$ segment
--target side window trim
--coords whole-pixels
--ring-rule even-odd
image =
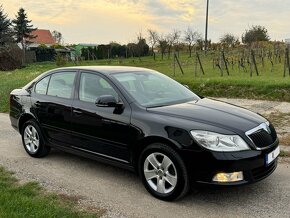
[[[52,75],[51,73],[49,76],[49,79],[48,84],[46,90],[46,94],[44,95],[47,95],[48,89]]]

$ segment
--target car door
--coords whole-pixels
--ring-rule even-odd
[[[73,102],[72,109],[72,132],[73,144],[75,148],[93,153],[100,156],[125,162],[129,162],[129,157],[128,140],[129,134],[131,109],[129,105],[110,81],[100,74],[89,72],[81,72],[79,76],[78,89],[76,92],[76,97]],[[95,103],[97,98],[102,95],[110,95],[114,96],[116,100],[120,101],[124,104],[122,110],[116,112],[116,108],[110,107],[98,107]]]
[[[34,89],[31,95],[32,111],[40,124],[45,134],[50,141],[60,144],[60,143],[67,144],[70,140],[71,110],[72,101],[72,97],[74,92],[74,86],[76,75],[76,71],[62,71],[53,73],[45,77],[35,84]]]

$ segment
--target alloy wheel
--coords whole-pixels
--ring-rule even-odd
[[[39,147],[40,139],[39,140],[39,135],[37,131],[34,126],[30,125],[28,125],[25,127],[24,134],[24,143],[26,148],[29,153],[34,154],[38,151]]]
[[[155,152],[156,153],[152,153],[145,159],[144,164],[144,175],[147,182],[152,189],[157,192],[161,194],[167,194],[173,191],[176,186],[177,182],[177,171],[175,166],[171,159],[165,155],[161,153]]]

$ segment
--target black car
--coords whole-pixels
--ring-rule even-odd
[[[11,92],[10,99],[10,117],[12,126],[20,132],[25,150],[31,157],[42,157],[48,154],[52,147],[109,163],[118,166],[137,171],[141,178],[146,189],[155,197],[165,200],[173,200],[186,194],[191,184],[198,183],[217,185],[240,185],[254,182],[264,179],[276,169],[279,152],[279,142],[273,125],[261,116],[242,108],[198,96],[184,86],[164,75],[149,69],[129,67],[107,67],[83,67],[61,68],[44,73],[21,89],[17,89]]]

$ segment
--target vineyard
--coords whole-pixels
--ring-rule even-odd
[[[161,54],[156,54],[154,61],[153,56],[129,58],[118,58],[103,60],[72,62],[68,62],[65,66],[86,65],[121,65],[143,67],[153,69],[165,74],[184,84],[188,85],[190,89],[202,96],[240,98],[260,99],[280,101],[290,101],[290,81],[289,58],[289,51],[282,42],[275,44],[266,44],[266,46],[258,46],[250,48],[241,47],[233,49],[228,49],[216,51],[208,51],[207,55],[203,51],[193,52],[192,57],[189,57],[189,53],[185,51],[177,53],[172,52],[170,56],[166,54],[162,60]],[[9,93],[14,89],[24,85],[41,73],[57,67],[54,62],[44,62],[28,65],[27,67],[13,71],[0,72],[0,112],[8,112],[8,101]]]

